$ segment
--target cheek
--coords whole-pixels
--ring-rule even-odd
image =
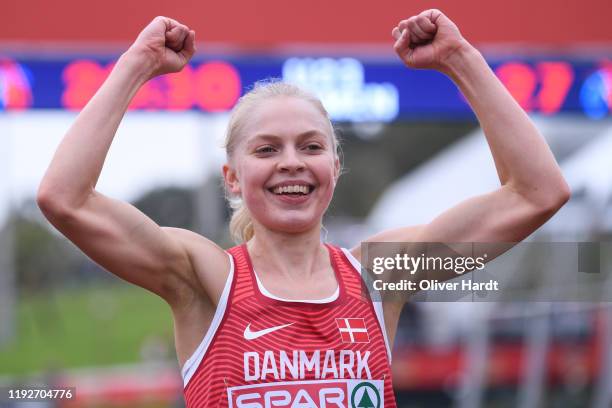
[[[333,185],[335,181],[335,170],[334,163],[333,159],[329,158],[325,158],[317,163],[316,168],[317,175],[321,182],[324,183]]]
[[[336,184],[335,173],[335,169],[333,166],[333,161],[329,160],[325,160],[320,162],[316,169],[317,177],[321,184],[320,186],[322,195],[324,197],[324,201],[330,201],[333,195],[335,188]]]
[[[240,179],[240,184],[243,190],[247,187],[259,181],[262,177],[264,170],[261,163],[249,157],[245,157],[240,164],[239,169]]]
[[[258,176],[257,178],[257,173],[252,173],[247,176],[245,176],[241,184],[242,192],[243,195],[248,195],[250,196],[256,194],[260,194],[262,190],[263,182]]]
[[[243,176],[240,183],[241,193],[244,199],[254,196],[260,196],[263,192],[263,187],[267,181],[267,177],[265,169],[252,163],[248,164],[241,168]]]

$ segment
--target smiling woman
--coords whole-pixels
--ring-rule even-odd
[[[257,229],[263,234],[261,226],[257,220],[265,220],[267,224],[276,221],[278,227],[297,232],[310,229],[321,219],[331,200],[340,170],[337,139],[328,115],[320,100],[290,83],[264,81],[256,84],[254,89],[240,100],[233,112],[229,122],[225,146],[229,162],[222,168],[226,180],[228,200],[234,211],[229,230],[238,242],[250,240]],[[268,204],[274,205],[287,204],[284,210],[298,209],[292,213],[292,217],[302,217],[301,221],[295,218],[287,225],[287,220],[282,220],[281,212],[274,211]],[[317,204],[313,207],[314,215],[304,211],[306,203]],[[307,167],[313,172],[304,172]],[[249,212],[256,212],[252,218]]]
[[[82,111],[62,141],[39,189],[38,203],[48,220],[88,255],[111,272],[162,297],[173,310],[176,352],[181,365],[187,407],[354,406],[395,407],[390,368],[390,352],[403,302],[374,302],[362,289],[359,242],[351,251],[321,241],[322,218],[331,201],[340,172],[337,141],[327,113],[318,99],[294,86],[277,82],[260,84],[241,98],[232,115],[226,139],[227,162],[223,167],[226,192],[234,211],[230,227],[239,244],[227,251],[192,231],[161,227],[129,204],[106,197],[95,189],[108,150],[130,101],[145,82],[158,75],[182,70],[194,54],[195,32],[174,20],[159,16],[144,29],[129,50],[122,55],[107,80]],[[368,241],[399,242],[520,242],[554,214],[569,198],[568,188],[551,153],[528,117],[497,79],[479,52],[462,37],[456,25],[438,10],[428,10],[399,23],[392,31],[395,52],[408,67],[435,69],[450,77],[469,101],[483,128],[497,167],[501,188],[458,204],[423,226],[404,226],[377,234]]]

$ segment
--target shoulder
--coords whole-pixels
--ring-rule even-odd
[[[194,278],[197,282],[204,293],[211,300],[213,304],[217,304],[229,275],[231,264],[229,254],[222,248],[214,242],[203,236],[194,232],[184,229],[167,227],[163,227],[164,231],[180,243],[186,252],[194,272]]]
[[[362,244],[370,242],[410,242],[415,240],[419,236],[425,225],[415,225],[413,226],[401,227],[380,232],[366,239],[350,249],[349,252],[358,262],[362,262]]]

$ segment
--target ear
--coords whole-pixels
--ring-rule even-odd
[[[226,187],[229,192],[235,195],[240,195],[241,193],[240,185],[239,183],[237,171],[231,167],[227,164],[224,164],[222,168],[223,175]]]
[[[340,175],[341,167],[339,158],[336,157],[334,161],[334,180],[335,184],[337,183]]]

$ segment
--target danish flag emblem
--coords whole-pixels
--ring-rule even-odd
[[[370,341],[365,322],[363,318],[336,318],[336,321],[341,337],[343,343],[368,343]]]

